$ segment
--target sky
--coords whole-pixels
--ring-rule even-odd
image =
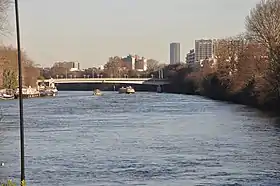
[[[143,0],[81,0],[77,1],[71,0],[20,0],[20,20],[22,48],[26,51],[30,58],[39,64],[45,67],[50,66],[57,61],[79,61],[82,68],[86,68],[105,64],[110,56],[125,56],[129,54],[136,54],[148,58],[152,58],[162,62],[169,63],[169,45],[172,41],[181,43],[181,60],[183,60],[187,52],[194,47],[194,40],[203,38],[207,39],[222,38],[236,35],[244,31],[244,19],[259,0]],[[16,46],[14,30],[14,13],[12,8],[10,14],[10,20],[11,34],[7,36],[1,37],[3,43]]]

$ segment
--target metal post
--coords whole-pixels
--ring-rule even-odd
[[[25,170],[24,151],[24,126],[23,109],[23,105],[22,86],[22,72],[21,53],[20,34],[19,11],[18,4],[18,0],[15,0],[15,7],[16,29],[17,45],[17,49],[18,67],[18,75],[19,93],[19,101],[20,127],[20,149],[21,167],[21,185],[24,185],[25,183]]]

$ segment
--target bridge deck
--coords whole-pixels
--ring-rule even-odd
[[[143,84],[158,85],[169,84],[169,81],[166,79],[147,78],[69,78],[65,79],[54,79],[42,80],[38,80],[37,83],[47,82],[49,83],[53,83],[57,84],[57,83],[61,84],[62,83],[64,84],[69,83],[112,83],[135,84]]]

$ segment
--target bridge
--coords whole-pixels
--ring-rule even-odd
[[[62,79],[53,79],[41,80],[37,80],[37,85],[41,85],[43,83],[49,85],[49,86],[59,84],[78,84],[85,83],[112,84],[133,84],[138,85],[136,84],[143,85],[153,85],[158,86],[165,85],[170,83],[169,80],[165,79],[151,78],[66,78]]]

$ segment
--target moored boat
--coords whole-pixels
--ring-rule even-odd
[[[0,95],[0,99],[5,100],[11,100],[15,98],[14,95],[4,94],[6,93]]]

